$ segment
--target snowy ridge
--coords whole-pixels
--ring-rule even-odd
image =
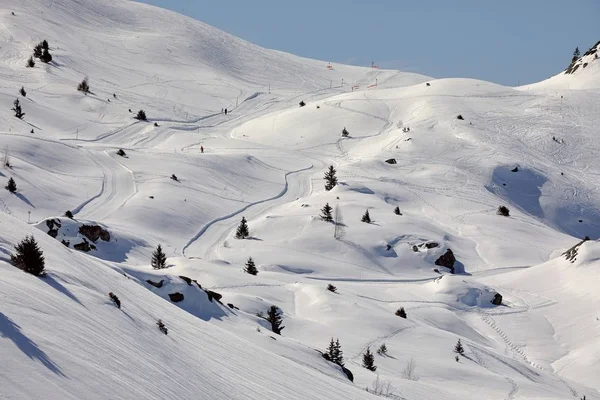
[[[10,166],[0,168],[2,182],[11,177],[17,182],[17,192],[0,191],[0,365],[1,397],[67,399],[198,399],[367,399],[377,375],[393,398],[406,399],[600,399],[600,344],[598,336],[600,206],[597,137],[600,77],[594,54],[584,54],[577,72],[516,89],[470,79],[437,79],[396,71],[336,65],[261,48],[176,13],[128,1],[8,0],[0,5],[0,154],[7,154]],[[46,257],[47,277],[36,279],[9,264],[15,243],[33,233]],[[321,357],[331,338],[340,339],[346,368],[354,374],[352,383],[341,368]],[[82,225],[98,226],[110,233],[110,240],[98,239],[87,253],[72,248],[83,240]],[[54,61],[24,67],[35,44],[47,38]],[[285,329],[277,336],[263,316],[273,304],[281,310]],[[339,208],[341,235],[334,239],[334,224],[319,217],[324,204]],[[159,243],[168,257],[166,269],[152,270],[150,256]],[[337,170],[338,186],[324,191],[323,173],[331,164]],[[248,221],[250,238],[235,239],[235,229],[243,215]],[[375,354],[376,373],[361,367],[366,348]],[[18,97],[26,115],[21,121],[9,109]],[[86,96],[75,87],[87,75],[92,91]],[[257,276],[243,273],[249,256],[256,262]],[[455,259],[452,269],[436,262],[451,251]],[[411,379],[402,373],[412,358],[417,366]],[[466,350],[456,361],[453,349],[459,338]],[[120,310],[109,300],[109,291],[121,298]],[[496,215],[500,204],[509,207],[509,217]],[[169,328],[166,336],[157,329],[158,318]],[[589,236],[567,259],[563,254]],[[142,108],[149,121],[132,118]],[[491,304],[497,293],[502,295],[502,305]],[[368,209],[372,223],[360,221]],[[376,352],[385,343],[388,355]],[[395,314],[404,307],[407,319]]]

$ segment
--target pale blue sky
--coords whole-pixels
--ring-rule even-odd
[[[359,65],[370,65],[373,60],[380,66],[421,73],[435,77],[471,77],[509,85],[539,81],[557,73],[568,66],[573,51],[578,45],[582,53],[600,39],[600,0],[309,0],[140,0],[143,2],[174,10],[190,16],[259,45],[321,60]]]

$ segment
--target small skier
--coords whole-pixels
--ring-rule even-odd
[[[204,154],[204,149],[202,145],[200,149],[202,154],[203,152]]]

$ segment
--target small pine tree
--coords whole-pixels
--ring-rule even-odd
[[[344,127],[342,131],[342,136],[344,137],[348,137],[349,135],[349,134],[348,130]]]
[[[158,329],[163,333],[166,335],[168,334],[168,330],[164,323],[163,323],[161,319],[160,318],[157,322]]]
[[[42,57],[43,51],[43,47],[42,43],[39,43],[34,47],[33,52],[33,57],[38,58],[38,59]]]
[[[324,220],[322,221],[331,222],[333,221],[333,217],[332,213],[333,209],[327,202],[326,204],[321,210],[321,218]]]
[[[367,223],[371,223],[371,220],[370,215],[368,210],[366,210],[365,214],[362,216],[361,221]]]
[[[460,339],[459,338],[454,348],[454,352],[461,355],[464,355],[464,347],[463,347]]]
[[[329,344],[329,345],[327,349],[324,354],[324,356],[328,361],[335,362],[335,343],[332,337]]]
[[[362,366],[367,369],[374,372],[377,368],[374,364],[374,355],[370,352],[370,348],[367,348],[366,352],[363,355]]]
[[[27,94],[23,86],[22,86],[19,92],[23,97],[26,97],[26,93]]]
[[[303,101],[302,101],[299,103],[299,107],[303,107],[307,104]]]
[[[155,269],[162,269],[166,268],[166,256],[163,251],[161,245],[159,244],[154,252],[153,251],[151,262],[151,266]]]
[[[337,287],[332,284],[328,284],[327,286],[327,290],[333,293],[337,293]]]
[[[325,172],[324,178],[326,182],[325,186],[325,190],[328,191],[332,190],[337,184],[338,182],[336,175],[336,171],[334,167],[331,165],[326,173]]]
[[[387,347],[385,343],[383,343],[379,348],[377,351],[378,354],[382,356],[386,356],[387,354]]]
[[[72,210],[67,210],[64,215],[66,217],[70,219],[74,219],[72,218],[74,217],[72,212],[70,211]]]
[[[134,118],[138,120],[145,121],[147,121],[147,117],[145,111],[140,109]]]
[[[5,187],[6,191],[7,190],[11,193],[15,193],[17,190],[17,186],[15,180],[11,177],[10,177],[6,186]]]
[[[282,330],[286,327],[282,326],[281,310],[277,307],[273,305],[268,309],[266,320],[271,323],[272,331],[276,334],[280,335]]]
[[[497,209],[497,214],[500,215],[508,217],[510,213],[509,209],[505,206],[499,206],[498,211]]]
[[[31,68],[33,68],[35,66],[35,62],[32,56],[29,56],[31,57],[27,60],[26,67]]]
[[[341,366],[344,366],[343,352],[341,348],[341,345],[338,338],[336,341],[334,348],[334,353],[335,363]]]
[[[43,49],[43,52],[40,58],[41,61],[45,63],[48,63],[52,61],[52,56],[49,52],[48,49]]]
[[[126,156],[126,154],[124,150],[123,149],[119,149],[117,152],[117,155],[124,157]]]
[[[178,181],[178,177],[174,174],[172,174],[170,178],[175,181]]]
[[[402,307],[396,311],[395,315],[405,319],[407,318],[407,315],[405,311],[404,307]]]
[[[245,267],[244,272],[256,276],[258,273],[258,271],[255,265],[255,263],[251,256],[249,257],[245,265]]]
[[[245,217],[242,217],[240,224],[237,229],[235,237],[238,239],[246,239],[249,235],[249,229]]]
[[[394,210],[394,214],[398,215],[402,215],[401,210],[400,212],[399,206],[396,206]]]
[[[119,298],[112,292],[109,293],[109,298],[112,300],[116,307],[120,309],[121,307],[121,303]]]
[[[90,87],[88,81],[88,77],[86,77],[78,84],[77,89],[77,90],[83,92],[87,95],[90,91]]]
[[[578,47],[576,47],[575,52],[574,50],[572,60],[573,62],[580,58],[580,52]]]
[[[41,43],[42,49],[47,50],[49,50],[49,45],[46,39],[44,39]]]
[[[28,236],[15,246],[16,254],[11,255],[11,263],[18,268],[26,272],[36,276],[43,276],[45,273],[45,260],[42,252],[38,246],[34,236]]]
[[[20,103],[18,99],[16,99],[13,104],[14,104],[14,107],[10,110],[14,111],[16,117],[20,119],[21,119],[24,117],[25,113],[22,112],[22,107],[21,109]]]

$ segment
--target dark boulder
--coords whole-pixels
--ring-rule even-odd
[[[436,248],[440,245],[436,242],[429,242],[425,244],[425,247],[428,249]]]
[[[207,294],[209,301],[213,302],[213,299],[217,301],[218,302],[220,302],[222,295],[213,291],[209,290],[205,290],[205,291]]]
[[[511,172],[518,172],[519,171],[518,166],[515,166],[512,170],[511,168]]]
[[[90,244],[84,237],[83,242],[74,245],[73,247],[77,250],[81,251],[88,252],[92,250],[96,250],[96,246],[92,244]]]
[[[183,276],[178,276],[182,279],[190,286],[192,285],[192,281],[189,277]]]
[[[61,223],[59,219],[49,219],[45,221],[48,228],[49,229],[47,233],[52,237],[55,238],[58,236],[58,231],[61,227]]]
[[[79,233],[84,236],[91,241],[95,243],[99,239],[107,242],[110,241],[110,233],[105,229],[97,225],[82,225],[79,229]]]
[[[463,116],[459,114],[457,117],[458,120],[464,120],[464,117]]]
[[[155,282],[151,280],[147,279],[149,280],[146,280],[147,283],[157,288],[161,288],[163,286],[164,280],[162,280],[159,282]]]
[[[387,163],[390,164],[397,164],[397,162],[395,158],[391,158],[384,161]]]
[[[435,261],[435,265],[442,266],[447,268],[454,274],[455,270],[454,268],[454,264],[456,261],[455,257],[451,249],[448,249],[445,254],[441,256]]]
[[[494,296],[493,300],[491,302],[492,304],[497,305],[501,305],[502,303],[502,295],[501,295],[498,293],[497,292]]]
[[[353,373],[347,368],[345,366],[341,366],[342,370],[350,381],[353,382],[354,376],[353,378]]]
[[[170,292],[169,297],[172,302],[180,302],[184,300],[184,296],[183,294],[179,292],[174,292],[176,293],[171,293]]]

